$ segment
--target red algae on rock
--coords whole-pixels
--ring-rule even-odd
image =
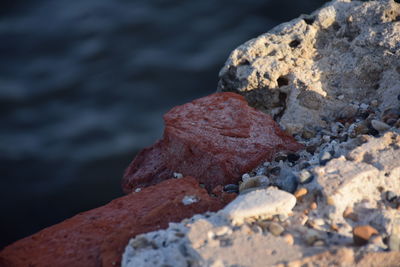
[[[173,172],[181,173],[185,176],[193,176],[209,190],[219,185],[238,182],[242,174],[251,170],[266,160],[271,160],[275,153],[279,151],[296,151],[304,148],[295,139],[283,132],[275,121],[268,115],[249,106],[244,98],[238,94],[226,92],[213,94],[174,108],[164,115],[165,127],[163,138],[153,146],[140,152],[130,165],[124,175],[123,184],[124,191],[129,192],[135,188],[148,186],[172,177]]]
[[[167,227],[169,222],[178,222],[195,214],[219,210],[226,204],[215,198],[211,198],[205,190],[199,186],[198,182],[192,177],[177,179],[171,179],[147,188],[137,193],[132,193],[117,199],[104,206],[79,214],[63,222],[45,229],[33,235],[20,240],[12,244],[0,251],[0,266],[83,266],[87,267],[96,266],[119,266],[122,253],[129,239],[138,234],[161,229]],[[189,196],[197,200],[189,204],[182,200]]]

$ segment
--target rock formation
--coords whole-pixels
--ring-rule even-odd
[[[110,266],[122,259],[123,267],[158,266],[280,266],[400,266],[400,74],[400,4],[390,0],[366,2],[339,0],[329,3],[309,16],[302,16],[250,41],[234,50],[220,73],[219,90],[241,93],[253,106],[267,113],[248,107],[243,97],[231,92],[220,92],[174,108],[164,116],[166,126],[163,138],[154,145],[140,152],[128,168],[122,182],[128,195],[105,206],[79,215],[17,242],[0,252],[0,264],[7,266]],[[272,118],[295,137],[287,135]]]
[[[193,176],[210,190],[219,185],[237,183],[243,173],[250,171],[263,161],[271,159],[276,152],[283,151],[296,151],[302,148],[294,139],[283,132],[270,116],[265,114],[250,107],[242,96],[232,93],[217,93],[174,108],[164,116],[165,128],[163,139],[151,147],[143,150],[132,162],[125,174],[123,185],[126,192],[153,184],[172,177],[174,173]]]

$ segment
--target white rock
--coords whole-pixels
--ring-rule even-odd
[[[240,195],[220,212],[230,219],[235,224],[239,224],[243,223],[245,219],[252,218],[270,217],[270,216],[289,213],[292,210],[296,203],[296,198],[292,194],[270,187],[269,188],[252,191],[244,195]]]
[[[377,120],[372,120],[371,123],[372,127],[376,130],[380,132],[386,131],[387,130],[391,128],[389,125],[381,121]]]
[[[400,88],[399,56],[400,29],[398,25],[399,4],[394,1],[351,1],[337,0],[329,3],[309,16],[308,19],[298,18],[276,27],[272,30],[253,39],[240,46],[232,52],[219,74],[220,79],[218,87],[218,91],[236,91],[244,95],[254,106],[258,106],[271,115],[280,107],[283,115],[277,118],[282,127],[292,133],[301,133],[304,128],[317,126],[326,127],[323,117],[333,121],[353,103],[361,103],[361,109],[366,109],[373,96],[382,111],[388,108],[394,108],[398,106],[397,96]]]

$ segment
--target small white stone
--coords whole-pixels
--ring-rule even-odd
[[[141,190],[141,188],[137,188],[136,187],[135,192],[140,192]]]
[[[385,131],[391,128],[389,125],[381,121],[377,120],[372,120],[371,123],[372,127],[376,130],[380,132]]]
[[[185,205],[189,205],[195,203],[199,201],[199,198],[196,196],[190,195],[192,196],[186,196],[182,199],[182,203]]]
[[[174,178],[178,179],[183,178],[183,174],[175,172],[174,171],[173,176]]]
[[[242,224],[246,218],[263,217],[289,213],[296,204],[296,198],[291,194],[284,191],[269,187],[270,188],[256,190],[243,195],[240,195],[220,212],[233,221],[233,224]]]
[[[365,110],[367,110],[369,106],[368,104],[363,103],[360,105],[360,109]]]
[[[247,173],[246,173],[242,175],[242,181],[248,181],[246,180],[250,179],[250,175]]]
[[[344,95],[342,94],[343,95],[339,95],[337,98],[337,99],[342,100],[344,99]]]

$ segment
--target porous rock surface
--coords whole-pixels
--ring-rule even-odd
[[[171,179],[156,185],[114,200],[106,205],[77,215],[61,223],[45,229],[33,235],[20,240],[8,246],[0,252],[0,266],[83,266],[87,267],[94,266],[119,266],[124,248],[131,237],[141,233],[167,228],[169,222],[179,221],[195,214],[210,211],[215,211],[223,207],[223,203],[209,196],[206,190],[202,189],[194,178],[187,177],[179,179]],[[183,201],[188,198],[193,200],[189,202]]]
[[[355,105],[376,100],[380,111],[397,106],[397,98],[392,96],[400,91],[400,8],[400,4],[393,0],[367,1],[338,0],[329,3],[324,7],[308,16],[303,16],[278,26],[267,33],[249,41],[235,49],[220,72],[219,91],[233,91],[244,95],[252,105],[272,115],[287,130],[293,134],[301,133],[306,128],[327,127],[331,121],[338,119],[348,119],[354,116],[358,109]]]
[[[144,150],[135,158],[126,171],[123,181],[123,187],[126,192],[153,184],[172,177],[173,173],[178,173],[195,177],[201,183],[205,184],[206,188],[210,190],[217,186],[238,182],[242,174],[251,170],[265,160],[270,160],[277,151],[294,151],[304,148],[290,136],[284,133],[270,116],[250,107],[242,96],[234,93],[216,93],[174,108],[164,116],[165,123],[164,138],[151,147]]]
[[[393,199],[400,199],[400,137],[398,133],[389,131],[380,137],[370,137],[361,145],[348,151],[345,156],[333,159],[324,166],[314,166],[310,170],[315,176],[312,182],[301,185],[306,192],[297,202],[292,194],[270,187],[266,188],[256,188],[252,191],[241,194],[231,203],[218,212],[195,216],[180,223],[170,224],[168,229],[140,235],[130,241],[125,250],[122,266],[161,266],[165,264],[180,266],[280,266],[398,266],[400,258],[400,203],[395,204],[386,197],[389,190],[395,193]],[[365,240],[361,244],[352,236],[354,231]],[[352,212],[346,215],[345,208],[351,208]],[[315,202],[315,208],[309,207]]]

